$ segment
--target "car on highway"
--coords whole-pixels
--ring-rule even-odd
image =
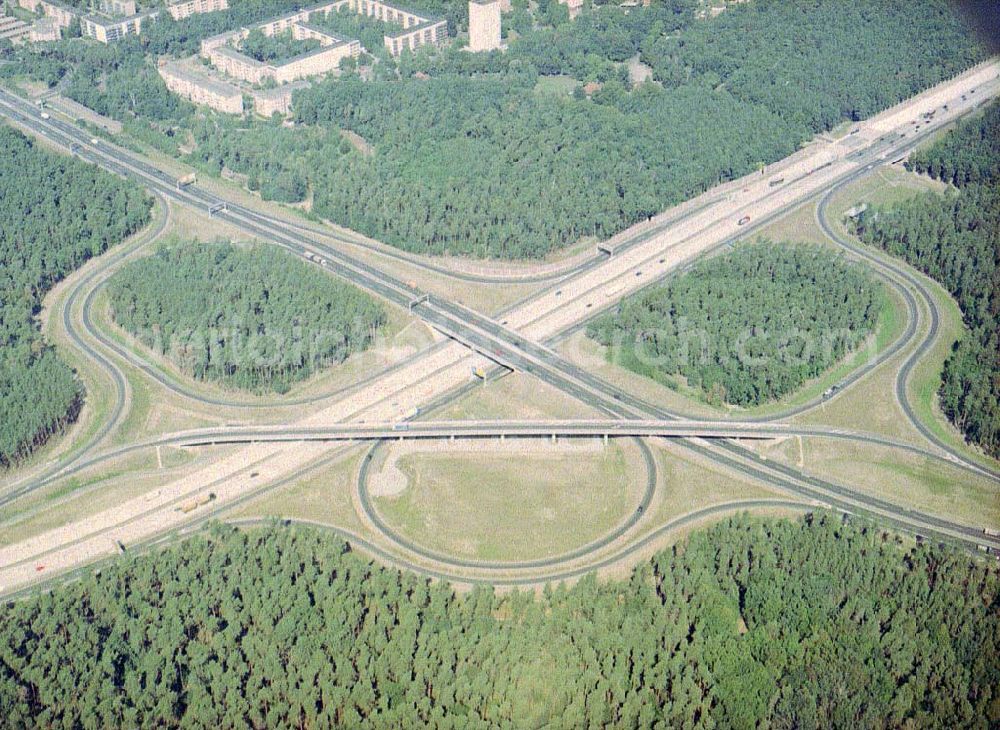
[[[737,223],[738,226],[742,226],[746,224],[750,221],[750,216],[746,216],[742,217]]]
[[[49,113],[43,111],[40,116],[44,120],[48,120],[51,118],[50,117]]]
[[[90,139],[90,144],[95,145],[96,145],[100,142],[99,141],[96,137]]]

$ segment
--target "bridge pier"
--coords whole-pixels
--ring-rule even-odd
[[[609,436],[606,432],[604,435],[603,433],[603,443],[605,448],[608,446]]]
[[[554,432],[551,436],[551,440],[552,444],[556,444],[557,440],[557,436]]]

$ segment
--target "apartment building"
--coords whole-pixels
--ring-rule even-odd
[[[87,15],[80,18],[82,35],[89,37],[106,44],[114,42],[128,35],[140,35],[143,24],[157,17],[159,11],[155,11],[123,18],[111,18],[95,15]]]
[[[570,19],[576,18],[581,12],[584,0],[559,0],[559,2],[567,6]]]
[[[248,28],[211,37],[202,41],[201,54],[217,69],[228,76],[253,84],[260,84],[268,80],[281,84],[330,72],[338,68],[343,58],[359,56],[362,49],[359,41],[355,39],[342,39],[325,30],[306,24],[310,11],[304,11],[261,24],[258,28],[266,35],[270,36],[290,30],[296,40],[310,39],[319,41],[320,47],[299,55],[280,63],[264,63],[245,55],[232,46],[250,35]]]
[[[52,18],[40,18],[33,23],[30,30],[29,37],[29,42],[51,42],[60,40],[61,36],[61,28]]]
[[[398,57],[405,50],[414,51],[422,45],[440,45],[447,37],[447,20],[429,20],[424,23],[399,32],[384,35],[384,45],[391,55]]]
[[[57,23],[60,28],[68,28],[77,16],[77,11],[72,8],[54,0],[19,0],[19,6],[31,12],[41,14]]]
[[[192,15],[227,10],[229,6],[228,0],[168,0],[167,5],[167,11],[174,20],[181,20]]]
[[[225,113],[239,114],[243,113],[243,91],[235,85],[211,78],[180,62],[167,62],[158,66],[158,72],[169,90],[197,104],[201,104]]]
[[[292,106],[292,98],[295,91],[308,87],[309,83],[305,81],[296,81],[275,88],[251,91],[250,96],[253,101],[254,113],[264,117],[271,117],[275,112],[285,116],[290,113]]]
[[[499,49],[501,45],[501,5],[500,0],[469,0],[469,39],[468,50],[474,52],[489,51]]]
[[[135,0],[97,0],[96,4],[96,8],[99,13],[111,16],[118,16],[125,17],[137,15],[137,8]]]
[[[13,43],[22,41],[28,37],[30,32],[31,28],[28,24],[14,17],[4,15],[0,15],[0,39],[10,40]]]
[[[138,14],[135,0],[97,0],[95,8],[98,12],[94,14],[84,14],[72,7],[63,4],[55,0],[18,0],[19,6],[29,11],[42,14],[56,23],[60,29],[68,28],[74,20],[79,19],[82,35],[108,44],[128,35],[137,35],[141,33],[142,25],[158,16],[159,10]]]

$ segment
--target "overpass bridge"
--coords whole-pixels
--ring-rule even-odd
[[[404,421],[371,423],[340,423],[325,427],[273,426],[231,426],[178,432],[144,444],[135,444],[132,448],[165,445],[185,447],[283,442],[328,442],[479,439],[524,439],[599,438],[605,440],[626,437],[669,438],[696,438],[722,440],[767,440],[799,436],[832,438],[870,443],[904,450],[944,461],[950,461],[949,457],[914,445],[866,432],[815,425],[804,425],[773,422],[732,422],[713,420],[605,419],[581,420],[558,420]]]

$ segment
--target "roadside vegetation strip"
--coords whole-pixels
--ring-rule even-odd
[[[103,389],[96,383],[89,384],[87,409],[94,415],[86,433],[81,435],[85,441],[57,458],[54,464],[46,467],[31,479],[43,482],[96,449],[120,423],[126,411],[129,388],[125,375],[114,363],[92,348],[82,339],[76,327],[73,314],[82,291],[101,274],[101,268],[97,268],[75,283],[62,300],[60,305],[62,326],[70,341],[71,348],[67,348],[66,357],[71,360],[81,357],[91,360],[97,372],[107,377],[113,390],[113,402],[109,403]],[[99,257],[99,261],[119,261],[152,242],[162,235],[169,222],[169,209],[162,197],[154,192],[153,196],[156,203],[154,210],[155,228],[143,231],[133,242]],[[0,500],[0,506],[10,500],[6,490],[22,484],[23,479],[18,479],[8,484]]]
[[[0,358],[0,468],[17,465],[78,417],[86,396],[83,388],[49,344],[41,336],[34,315],[45,293],[69,273],[84,264],[89,258],[117,245],[144,227],[149,220],[150,199],[135,183],[123,181],[96,167],[46,150],[7,125],[0,126],[0,259],[3,263],[0,290],[4,303],[0,316],[4,345]]]
[[[963,122],[928,149],[916,151],[906,166],[956,186],[959,192],[942,195],[927,193],[861,212],[854,224],[855,232],[864,242],[901,257],[943,285],[958,301],[967,329],[955,345],[954,352],[946,359],[938,393],[944,414],[973,442],[994,458],[1000,457],[1000,365],[995,354],[1000,350],[1000,322],[996,321],[1000,307],[1000,160],[997,141],[1000,136],[1000,104],[994,103],[982,116]]]
[[[587,334],[609,348],[609,356],[625,367],[671,387],[679,375],[701,388],[709,402],[753,406],[785,396],[810,379],[817,377],[854,349],[871,333],[886,302],[874,281],[858,267],[813,246],[779,246],[767,242],[742,245],[730,253],[695,264],[693,268],[663,284],[622,300],[614,314],[604,316],[590,324]]]
[[[994,478],[1000,478],[1000,470],[995,461],[969,454],[967,449],[951,443],[939,434],[933,420],[929,424],[918,413],[910,399],[908,383],[912,370],[932,348],[938,336],[940,325],[940,313],[936,299],[919,277],[906,269],[904,265],[895,262],[889,257],[875,254],[862,244],[849,241],[831,226],[827,210],[831,197],[832,190],[822,197],[817,208],[817,219],[825,232],[835,243],[866,260],[876,268],[885,271],[893,280],[897,291],[912,298],[906,289],[911,288],[918,293],[929,314],[930,320],[926,336],[916,346],[899,369],[896,380],[896,396],[907,418],[927,440],[965,465],[980,470],[984,469]]]
[[[219,381],[246,391],[287,391],[291,384],[370,346],[386,320],[385,309],[363,291],[331,277],[291,254],[268,246],[237,247],[230,244],[180,242],[128,264],[112,276],[107,285],[113,319],[142,344],[167,357],[194,379]]]

